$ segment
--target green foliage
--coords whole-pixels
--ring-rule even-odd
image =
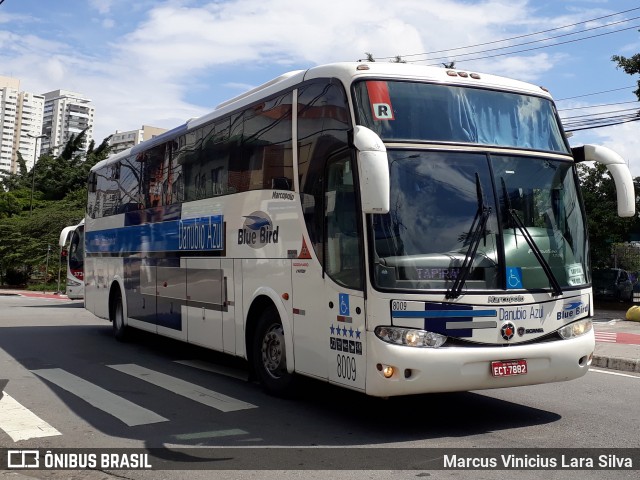
[[[629,58],[622,56],[616,55],[612,56],[612,61],[616,62],[618,67],[623,69],[626,73],[632,75],[640,73],[640,53],[638,53]],[[640,101],[640,78],[638,81],[638,89],[634,92]]]
[[[46,285],[42,282],[28,285],[26,290],[30,291],[49,292],[53,292],[57,291],[57,282],[52,282],[50,278],[49,281]]]
[[[614,244],[628,241],[631,231],[638,228],[638,221],[637,217],[629,218],[622,218],[617,216],[617,205],[615,184],[607,171],[605,166],[601,164],[590,166],[586,164],[578,164],[578,171],[588,224],[588,228],[591,251],[591,261],[593,268],[612,266],[612,248]]]
[[[612,253],[615,258],[613,265],[631,272],[640,272],[640,248],[634,246],[626,243],[622,244],[615,244],[612,248]]]
[[[21,209],[16,197],[10,192],[5,192],[0,189],[0,219],[10,217],[19,213]]]
[[[26,163],[23,158],[21,153],[18,149],[17,154],[17,160],[19,168],[19,172],[18,170],[19,175],[23,176],[27,174],[27,170]]]
[[[49,253],[49,277],[56,276],[60,254],[58,243],[59,234],[64,227],[78,223],[84,216],[86,201],[86,184],[88,173],[91,167],[108,156],[110,151],[107,138],[97,147],[92,143],[87,153],[82,150],[83,133],[70,139],[60,155],[56,156],[49,154],[42,155],[29,173],[22,167],[18,173],[3,178],[0,190],[0,284],[18,281],[25,278],[44,279],[44,268]],[[31,211],[31,198],[33,192],[33,211]]]

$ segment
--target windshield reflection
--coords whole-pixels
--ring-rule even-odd
[[[391,207],[389,214],[371,216],[370,234],[373,239],[374,267],[374,280],[377,287],[388,289],[409,289],[450,290],[458,278],[459,291],[509,289],[550,289],[550,277],[541,264],[548,263],[554,277],[562,288],[586,284],[586,239],[582,214],[577,196],[571,163],[526,157],[488,155],[479,153],[390,151]],[[520,230],[514,225],[506,204],[507,200],[537,247],[532,249]],[[485,225],[480,229],[474,226],[479,207],[479,190],[483,198],[482,204],[486,210]],[[519,282],[506,283],[506,271],[520,276]],[[536,258],[535,249],[545,258],[543,263]],[[466,257],[468,265],[462,269]],[[460,282],[461,271],[465,278]]]

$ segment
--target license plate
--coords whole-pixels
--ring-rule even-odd
[[[500,377],[518,375],[523,375],[527,373],[527,364],[526,360],[512,360],[508,361],[495,361],[491,362],[491,370],[492,376],[496,377]]]

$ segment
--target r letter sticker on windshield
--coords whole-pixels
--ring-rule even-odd
[[[367,81],[366,84],[370,102],[371,104],[374,120],[394,120],[394,116],[387,82],[381,81]]]

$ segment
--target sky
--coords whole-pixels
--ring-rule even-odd
[[[0,0],[0,75],[19,78],[21,90],[37,94],[59,89],[83,93],[95,105],[94,137],[98,143],[113,132],[138,129],[143,125],[171,128],[212,111],[216,105],[284,73],[330,62],[360,60],[369,52],[380,61],[399,55],[405,60],[426,66],[454,60],[457,69],[507,76],[546,87],[555,98],[562,118],[621,110],[610,115],[633,113],[640,106],[634,93],[639,75],[627,75],[611,61],[611,55],[631,56],[640,52],[640,3],[636,0],[387,0],[162,0]],[[640,121],[602,128],[576,131],[569,140],[573,147],[591,142],[612,148],[626,160],[634,177],[640,176]]]

